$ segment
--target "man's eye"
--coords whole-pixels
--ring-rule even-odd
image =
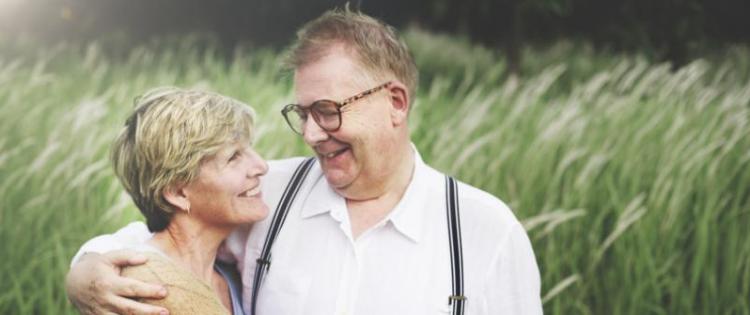
[[[318,114],[322,116],[331,117],[337,116],[338,113],[335,111],[319,111]]]
[[[338,115],[338,112],[334,106],[334,108],[324,107],[318,107],[320,108],[316,108],[315,111],[318,115],[325,116],[334,116]]]

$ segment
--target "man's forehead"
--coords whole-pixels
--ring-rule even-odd
[[[299,102],[303,103],[321,99],[330,99],[334,100],[351,96],[350,94],[356,93],[372,84],[370,77],[363,68],[355,64],[352,64],[350,60],[321,60],[320,62],[308,65],[297,70],[294,75],[294,88],[295,96]]]
[[[315,78],[303,77],[295,76],[294,85],[294,97],[301,103],[305,103],[324,98],[328,99],[332,99],[336,97],[336,91],[335,87],[340,86],[335,80],[334,78],[323,76]]]

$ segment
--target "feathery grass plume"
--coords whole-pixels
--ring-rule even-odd
[[[410,120],[413,141],[427,163],[468,183],[488,191],[508,203],[529,232],[540,267],[545,314],[750,314],[750,234],[746,233],[750,210],[750,49],[738,46],[693,62],[673,72],[668,64],[654,63],[644,56],[597,53],[588,45],[564,41],[542,49],[524,48],[523,76],[502,77],[508,63],[502,53],[449,37],[411,30],[405,34],[422,74]],[[107,150],[130,110],[133,97],[155,86],[205,87],[253,105],[258,115],[257,151],[269,159],[312,153],[287,127],[278,110],[294,99],[290,78],[279,74],[280,53],[270,49],[238,49],[230,60],[222,59],[214,48],[198,49],[206,39],[191,37],[158,41],[110,57],[101,43],[59,45],[47,50],[25,44],[0,48],[0,258],[0,314],[76,314],[64,295],[63,280],[71,256],[86,238],[112,231],[140,215],[123,192],[107,162]]]

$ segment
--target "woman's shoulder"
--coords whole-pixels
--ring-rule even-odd
[[[150,304],[166,307],[172,315],[187,314],[195,314],[226,315],[227,311],[211,288],[188,271],[176,265],[167,258],[157,253],[143,252],[149,259],[145,264],[123,268],[122,275],[143,281],[166,286],[168,291],[167,297],[161,300],[149,299],[143,299],[140,301]]]
[[[149,258],[145,264],[130,266],[123,268],[121,275],[145,281],[155,280],[157,284],[168,285],[174,285],[192,281],[195,277],[184,269],[176,265],[168,258],[156,252],[143,251],[139,253]]]

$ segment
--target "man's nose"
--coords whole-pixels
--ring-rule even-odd
[[[313,146],[318,143],[327,139],[328,137],[328,133],[320,127],[316,121],[310,116],[302,125],[302,131],[304,140],[308,145]]]

